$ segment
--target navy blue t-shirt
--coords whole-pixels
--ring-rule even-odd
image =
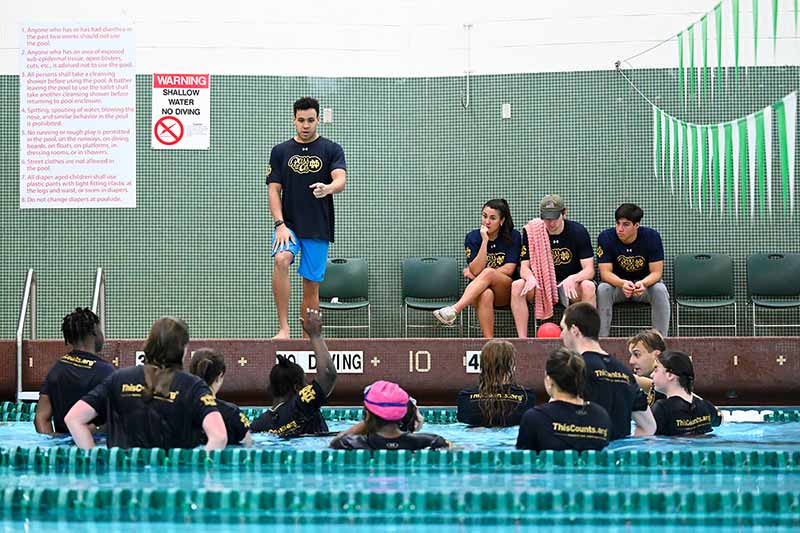
[[[509,263],[519,264],[520,260],[521,240],[521,236],[517,230],[512,230],[512,242],[508,243],[502,236],[498,235],[496,239],[488,241],[486,254],[487,258],[486,267],[495,269]],[[465,252],[467,264],[471,263],[477,255],[482,243],[482,239],[479,228],[469,232],[465,238]]]
[[[650,262],[664,261],[664,250],[660,235],[655,229],[639,226],[637,237],[631,244],[624,244],[617,236],[614,228],[606,229],[598,235],[597,257],[599,263],[613,263],[613,274],[623,279],[636,282],[644,278],[650,273],[649,266]]]
[[[264,412],[252,422],[250,428],[251,432],[267,432],[281,437],[288,438],[329,432],[328,428],[319,408],[326,403],[327,398],[322,388],[315,379],[311,385],[307,385],[298,392],[294,394],[285,402]]]
[[[527,411],[521,420],[516,446],[517,448],[537,451],[546,450],[599,450],[608,445],[611,425],[609,416],[603,407],[591,402],[581,405],[560,401],[553,401],[535,407]]]
[[[176,372],[167,396],[155,395],[148,403],[142,396],[145,383],[144,365],[117,370],[81,399],[107,420],[108,446],[126,448],[138,447],[147,448],[190,448],[195,446],[197,430],[202,430],[202,422],[209,413],[219,412],[216,399],[204,381],[196,376],[180,371]]]
[[[282,189],[282,209],[285,224],[300,238],[326,240],[334,243],[334,207],[332,194],[320,199],[314,197],[311,185],[318,182],[328,184],[332,182],[331,172],[336,169],[347,169],[342,146],[328,139],[320,136],[314,142],[303,144],[292,139],[272,147],[266,181],[267,185],[274,183],[280,184]]]
[[[612,424],[609,440],[624,438],[630,435],[631,419],[631,411],[644,411],[648,408],[646,395],[639,386],[632,372],[622,363],[609,355],[590,351],[582,353],[585,363],[586,381],[584,399],[598,404],[606,410],[611,420]]]
[[[691,404],[676,395],[668,398],[656,401],[652,408],[657,427],[656,434],[669,436],[686,435],[696,435],[712,432],[712,428],[721,424],[721,415],[718,409],[709,401],[694,397]]]
[[[59,359],[50,369],[40,389],[40,394],[48,395],[52,408],[53,415],[52,419],[55,433],[70,433],[63,419],[74,404],[115,371],[114,366],[101,358],[88,352],[73,350]],[[105,417],[99,416],[92,422],[97,425],[105,424]]]
[[[493,420],[485,421],[481,409],[481,402],[486,399],[481,394],[478,387],[460,390],[457,400],[457,420],[470,426],[505,427],[518,425],[524,413],[535,405],[535,394],[532,390],[514,385],[509,385],[498,390],[492,395],[494,400],[499,400],[508,411],[506,416],[499,415]]]
[[[556,278],[559,283],[569,276],[580,272],[582,268],[580,260],[593,258],[594,254],[590,237],[585,227],[581,224],[571,220],[565,220],[564,230],[559,234],[553,236],[548,233]],[[520,261],[531,260],[528,248],[528,238],[526,230],[522,229],[522,245],[520,257]]]

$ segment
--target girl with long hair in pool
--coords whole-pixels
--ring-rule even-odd
[[[227,443],[227,432],[214,395],[203,380],[182,370],[182,363],[189,340],[188,328],[185,321],[171,317],[162,317],[153,324],[144,347],[144,365],[117,370],[75,404],[64,419],[79,448],[88,449],[95,447],[90,424],[99,414],[107,420],[108,446],[127,448],[192,448],[196,442],[196,432],[202,430],[207,436],[206,450],[223,449]]]
[[[478,382],[478,386],[460,391],[457,402],[458,407],[457,414],[458,421],[474,426],[501,427],[517,425],[525,411],[534,405],[535,397],[533,391],[518,384],[515,378],[515,367],[516,349],[509,341],[494,339],[487,342],[482,349],[480,357],[481,371]]]
[[[510,304],[512,282],[516,274],[520,259],[521,237],[514,227],[509,206],[505,199],[493,199],[485,203],[482,209],[482,222],[480,228],[473,230],[465,236],[465,250],[467,265],[464,271],[464,276],[471,280],[460,299],[452,306],[447,306],[434,311],[434,316],[445,325],[452,325],[461,311],[469,305],[474,306],[484,338],[494,338],[495,307],[504,307]]]

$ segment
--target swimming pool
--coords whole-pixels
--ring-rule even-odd
[[[259,433],[253,449],[233,448],[207,455],[201,450],[108,450],[101,447],[86,454],[70,445],[67,438],[53,439],[35,434],[30,422],[13,422],[0,426],[0,531],[39,530],[131,531],[132,521],[148,521],[147,527],[167,531],[195,531],[213,523],[215,531],[254,531],[268,523],[279,531],[302,531],[345,526],[350,530],[413,531],[423,530],[512,531],[537,527],[635,531],[653,527],[715,531],[764,527],[777,531],[800,528],[800,425],[794,412],[785,411],[769,417],[769,421],[724,424],[710,438],[684,439],[649,438],[619,440],[602,452],[546,452],[539,454],[514,450],[516,428],[487,431],[449,422],[453,411],[423,411],[428,420],[437,420],[423,429],[449,438],[458,448],[445,452],[345,452],[325,449],[328,438],[306,438],[287,442]],[[325,413],[332,431],[349,426],[360,410],[328,409]]]

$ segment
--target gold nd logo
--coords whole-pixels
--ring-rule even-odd
[[[598,258],[601,258],[603,256],[604,252],[602,246],[598,246],[597,250],[597,254]]]
[[[645,263],[645,259],[641,256],[627,256],[621,255],[617,257],[617,261],[621,268],[627,272],[635,272],[644,268]]]
[[[217,404],[215,397],[211,394],[206,394],[208,395],[203,395],[200,399],[202,403],[206,406],[216,406]]]
[[[267,170],[266,172],[266,176],[268,177],[270,176],[272,172],[272,168],[271,165],[268,164]]]
[[[569,264],[572,260],[573,256],[571,250],[567,248],[555,248],[551,250],[553,258],[554,266],[560,266]]]
[[[288,167],[296,173],[301,174],[319,172],[322,168],[322,162],[320,158],[316,156],[305,156],[295,155],[290,158],[288,162]]]
[[[471,255],[471,251],[469,247],[465,247],[465,255],[467,259],[469,259]]]
[[[250,427],[250,423],[249,420],[245,414],[240,412],[240,420],[242,424],[243,424],[245,428],[249,428]]]
[[[299,394],[300,398],[303,403],[309,403],[315,399],[316,395],[315,391],[311,385],[307,385],[307,386],[300,390],[298,394]]]

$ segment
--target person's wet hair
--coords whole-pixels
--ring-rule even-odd
[[[645,329],[628,339],[627,344],[628,347],[632,347],[640,343],[650,352],[657,350],[661,352],[666,351],[666,345],[663,336],[656,329]]]
[[[515,407],[512,402],[503,401],[498,395],[514,385],[514,370],[516,349],[509,341],[494,339],[486,343],[481,352],[481,373],[479,379],[479,392],[481,399],[479,404],[484,424],[488,425],[494,423],[505,425],[505,420],[513,414]]]
[[[171,317],[162,317],[154,322],[144,346],[145,378],[145,386],[141,398],[149,402],[154,395],[167,396],[176,372],[182,370],[183,356],[189,341],[188,325],[182,320]]]
[[[687,393],[692,394],[693,390],[695,376],[694,375],[693,365],[690,357],[687,353],[675,350],[668,350],[658,355],[658,360],[665,370],[673,374],[678,377],[678,381],[680,385]]]
[[[209,386],[215,382],[218,378],[226,372],[226,367],[223,355],[213,349],[205,348],[194,351],[189,368],[190,373],[194,374],[204,380]]]
[[[563,319],[567,329],[575,325],[584,337],[594,340],[598,340],[600,327],[600,316],[596,308],[588,302],[577,302],[567,307],[564,312]]]
[[[566,348],[562,347],[554,350],[550,353],[546,362],[546,373],[555,384],[563,391],[577,397],[583,397],[585,384],[585,363],[581,355]]]
[[[95,336],[95,326],[100,323],[99,317],[88,308],[76,308],[73,312],[67,315],[63,319],[61,329],[66,344],[75,344],[90,336]]]
[[[305,372],[301,367],[284,356],[279,354],[277,357],[277,362],[271,370],[269,377],[269,387],[273,397],[285,396],[291,393],[299,391],[305,384]]]

